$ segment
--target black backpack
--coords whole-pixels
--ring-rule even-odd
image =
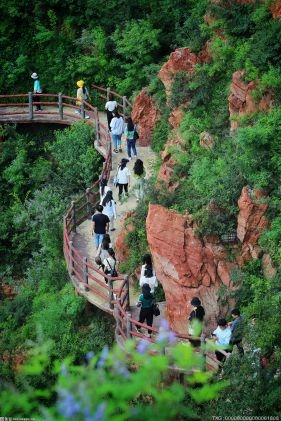
[[[116,263],[115,262],[113,269],[107,259],[106,260],[107,262],[110,267],[110,271],[106,273],[108,274],[112,277],[118,277],[118,274],[115,268]]]
[[[150,278],[154,276],[153,273],[152,266],[147,266],[147,264],[144,271],[144,275],[146,278]]]

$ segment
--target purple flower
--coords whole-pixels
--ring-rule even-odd
[[[149,343],[147,340],[141,339],[138,343],[136,348],[137,352],[139,352],[141,354],[145,354],[148,349],[150,344]]]
[[[89,363],[91,360],[95,355],[96,354],[92,351],[91,351],[87,353],[86,355],[86,359]]]
[[[130,374],[127,368],[124,364],[124,363],[119,360],[114,360],[113,367],[116,373],[117,374],[122,376],[127,379],[128,377],[129,379]]]
[[[68,391],[64,389],[60,389],[59,391],[58,404],[58,409],[59,413],[67,418],[73,419],[77,413],[79,413],[81,408],[79,403],[76,401],[74,396]]]
[[[102,351],[100,358],[97,364],[98,369],[99,368],[103,367],[107,359],[109,351],[108,346],[105,346]]]
[[[84,421],[102,421],[106,419],[105,417],[106,413],[105,415],[106,404],[103,402],[99,404],[94,414],[92,415],[88,409],[84,411]]]
[[[163,319],[162,319],[160,323],[159,332],[156,339],[158,343],[167,343],[171,345],[176,343],[177,339],[176,338],[176,334],[170,330],[169,324],[167,320]]]

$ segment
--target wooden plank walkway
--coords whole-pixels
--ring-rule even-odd
[[[123,134],[122,141],[122,153],[113,153],[112,158],[112,165],[113,167],[108,185],[111,186],[113,192],[113,196],[116,202],[117,214],[117,219],[115,222],[115,226],[116,230],[109,233],[114,247],[117,235],[123,228],[124,217],[129,211],[133,211],[137,205],[136,197],[134,193],[134,188],[135,180],[132,174],[131,179],[131,187],[129,191],[129,197],[125,199],[120,203],[117,199],[118,195],[117,190],[113,185],[113,178],[116,173],[117,167],[121,159],[127,157],[126,148],[126,139]],[[93,265],[95,265],[94,259],[96,252],[95,246],[91,234],[91,220],[88,219],[77,227],[77,232],[74,234],[72,239],[74,246],[82,256],[87,257],[87,260]],[[138,158],[143,160],[146,171],[147,177],[151,176],[153,172],[153,168],[156,158],[156,154],[152,151],[150,147],[141,147],[137,145]],[[131,305],[130,310],[133,318],[138,320],[139,309],[136,306],[137,299],[140,293],[140,289],[134,287],[130,282],[130,301]],[[110,313],[110,310],[107,302],[91,292],[82,293],[89,302]],[[161,316],[154,318],[154,327],[159,327],[159,323],[164,316],[165,303],[160,303]],[[100,121],[107,126],[106,114],[102,112],[99,112]],[[127,163],[127,166],[133,174],[134,159]]]

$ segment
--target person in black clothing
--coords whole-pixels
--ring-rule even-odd
[[[91,220],[92,218],[91,234],[94,235],[94,236],[95,243],[97,250],[103,239],[105,233],[108,232],[109,228],[109,221],[110,223],[108,216],[103,214],[103,206],[101,205],[97,205],[96,207],[97,213],[93,214]]]
[[[153,322],[153,304],[155,301],[154,296],[151,292],[151,288],[150,288],[149,284],[145,283],[142,287],[142,294],[139,296],[137,306],[141,308],[139,316],[139,322],[142,323],[146,322],[148,326],[152,326]],[[148,330],[148,336],[151,337],[152,330]],[[139,333],[141,333],[140,327],[137,326],[136,328]]]
[[[190,303],[193,307],[193,309],[189,316],[189,334],[191,335],[200,336],[202,332],[203,322],[205,314],[205,311],[203,307],[199,298],[197,297],[193,297]],[[200,340],[196,340],[190,339],[191,344],[195,347],[201,346],[200,345]],[[200,327],[199,332],[198,331],[198,327],[199,329]]]
[[[242,344],[243,328],[243,319],[240,313],[240,310],[235,308],[231,311],[231,315],[234,321],[230,323],[231,331],[231,335],[230,339],[229,344],[233,346],[236,345],[238,349],[239,355],[242,356],[244,355],[244,349]]]

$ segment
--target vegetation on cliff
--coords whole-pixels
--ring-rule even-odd
[[[243,186],[267,190],[269,227],[260,239],[261,256],[240,271],[238,278],[237,302],[249,322],[246,333],[247,351],[243,361],[233,358],[224,368],[231,385],[220,398],[195,408],[203,420],[211,413],[218,415],[270,415],[280,415],[280,346],[281,334],[279,318],[281,294],[280,284],[281,202],[280,180],[281,98],[281,19],[273,19],[270,6],[275,1],[251,2],[193,0],[155,1],[106,2],[85,0],[82,7],[78,1],[50,1],[21,2],[10,0],[1,6],[0,42],[3,65],[0,79],[1,93],[26,92],[32,89],[30,75],[34,70],[40,74],[44,91],[75,95],[75,81],[83,77],[87,82],[110,87],[127,96],[146,85],[162,115],[153,134],[153,147],[160,152],[172,131],[167,119],[172,108],[182,105],[185,113],[179,129],[184,142],[182,150],[171,150],[177,163],[174,172],[174,182],[181,182],[173,194],[163,189],[148,195],[147,199],[183,212],[188,209],[199,224],[201,234],[215,233],[221,235],[236,228],[237,200]],[[23,391],[28,382],[15,371],[17,357],[35,342],[47,356],[43,371],[37,359],[31,369],[40,374],[32,378],[31,387],[42,392],[41,398],[51,402],[55,395],[47,395],[46,389],[54,385],[53,361],[72,355],[76,363],[82,362],[87,351],[101,349],[105,342],[111,344],[111,338],[103,333],[110,330],[110,322],[101,317],[89,328],[91,317],[81,300],[73,297],[70,292],[62,254],[62,216],[70,199],[98,175],[100,164],[98,156],[91,147],[91,134],[86,125],[80,124],[63,133],[56,133],[54,141],[45,140],[43,133],[35,138],[16,134],[12,126],[1,129],[5,141],[1,145],[1,181],[0,185],[1,207],[0,237],[1,241],[1,278],[15,286],[15,275],[20,293],[13,301],[6,300],[1,303],[0,372],[1,379],[14,383]],[[244,70],[244,82],[255,82],[254,99],[257,104],[265,94],[271,96],[271,105],[267,111],[258,110],[244,117],[236,116],[239,128],[230,134],[228,99],[233,71]],[[189,47],[197,54],[207,48],[210,60],[197,64],[193,76],[180,73],[175,77],[170,104],[166,104],[165,89],[156,75],[168,54],[178,47]],[[145,245],[144,225],[147,203],[138,209],[137,230],[130,234],[136,245],[128,262],[132,268],[137,263]],[[269,253],[277,270],[273,279],[265,279],[261,262],[262,253]],[[213,138],[213,147],[207,150],[199,146],[201,131],[208,131]],[[19,413],[31,417],[34,406],[29,406],[27,394]],[[215,203],[221,211],[216,213],[210,211],[209,202]],[[5,410],[13,399],[5,394]],[[262,355],[267,358],[267,366],[260,361]]]

